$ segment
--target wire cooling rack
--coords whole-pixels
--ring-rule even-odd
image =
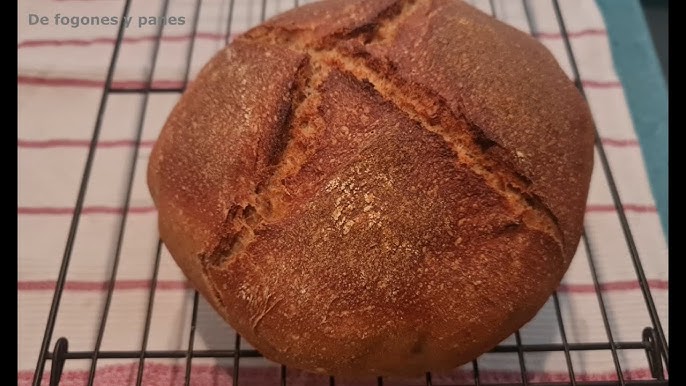
[[[153,307],[163,246],[158,240],[148,297],[143,339],[139,350],[125,351],[107,351],[101,349],[116,282],[127,215],[131,202],[131,193],[149,96],[158,93],[183,93],[189,78],[202,0],[195,0],[193,16],[190,21],[192,29],[191,39],[186,54],[184,82],[181,87],[165,88],[153,87],[153,73],[159,58],[160,44],[164,26],[158,27],[144,87],[120,87],[113,81],[125,31],[124,25],[119,27],[102,94],[68,235],[32,383],[40,386],[46,365],[50,365],[49,386],[59,385],[65,362],[73,360],[91,360],[88,385],[93,384],[100,359],[132,359],[138,361],[136,384],[142,385],[146,359],[175,358],[185,359],[184,385],[190,385],[192,376],[191,367],[194,358],[229,358],[234,362],[231,371],[234,386],[240,384],[239,373],[242,358],[262,357],[258,351],[241,348],[241,338],[236,334],[234,346],[219,350],[194,350],[195,331],[197,323],[199,300],[197,291],[193,297],[191,326],[185,350],[149,350],[148,345]],[[138,121],[133,154],[128,171],[127,187],[114,255],[94,348],[88,351],[69,351],[69,336],[61,337],[51,344],[81,215],[84,208],[84,200],[93,172],[94,155],[103,124],[103,117],[109,97],[114,94],[140,94],[143,113]],[[515,335],[515,344],[500,344],[491,352],[516,354],[521,372],[520,382],[507,384],[568,385],[667,385],[668,345],[639,255],[603,144],[596,131],[596,149],[615,208],[650,320],[650,324],[635,332],[635,341],[621,341],[614,339],[604,296],[596,269],[597,259],[584,233],[581,243],[585,250],[605,332],[606,340],[586,343],[569,343],[557,292],[552,295],[556,324],[562,343],[534,344],[523,344],[519,331]],[[571,352],[610,350],[617,379],[597,381],[576,379]],[[528,378],[524,353],[547,353],[551,352],[563,353],[569,378],[563,382],[533,382]],[[621,367],[618,353],[629,350],[642,351],[652,379],[640,380],[626,380]],[[585,97],[584,86],[580,79],[576,58],[558,0],[551,1],[576,85]],[[536,37],[534,15],[527,0],[522,0],[529,28]],[[228,24],[224,38],[227,44],[230,40],[231,23],[234,17],[234,0],[230,0],[228,10]],[[478,359],[472,362],[473,379],[468,384],[481,385],[488,384],[480,378]],[[281,365],[279,383],[286,386],[288,369]],[[129,16],[132,0],[126,0],[121,16]],[[261,21],[266,17],[267,0],[261,0]],[[164,0],[160,15],[167,16],[170,0]],[[427,372],[425,380],[426,385],[432,385],[432,375]],[[494,2],[490,0],[490,11],[497,18]],[[328,381],[333,386],[336,381],[332,376]],[[384,384],[384,379],[378,378],[378,385]],[[299,1],[295,0],[292,6],[299,6]]]

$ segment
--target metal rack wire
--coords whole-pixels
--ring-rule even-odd
[[[241,358],[262,357],[258,351],[241,349],[241,337],[236,333],[235,346],[220,350],[194,350],[194,341],[198,312],[199,297],[196,291],[193,297],[191,326],[186,350],[152,351],[147,348],[162,248],[162,243],[158,240],[146,311],[145,324],[140,349],[133,351],[102,351],[101,346],[114,290],[132,188],[147,106],[150,95],[156,93],[182,93],[188,81],[202,0],[195,0],[191,38],[186,54],[184,86],[180,88],[153,88],[153,79],[164,25],[158,26],[145,86],[137,89],[121,89],[113,86],[114,69],[118,58],[125,29],[123,23],[119,28],[104,86],[65,247],[58,277],[32,384],[36,386],[40,385],[47,361],[51,361],[49,385],[58,385],[65,362],[69,360],[91,360],[88,384],[93,384],[99,359],[125,358],[138,360],[137,385],[142,384],[145,359],[168,358],[185,358],[185,384],[189,386],[191,379],[191,365],[194,358],[229,358],[233,359],[232,378],[235,385],[239,385],[239,371]],[[118,227],[117,245],[111,265],[106,297],[102,310],[95,347],[90,351],[69,351],[68,337],[59,337],[51,351],[49,346],[52,339],[82,210],[91,174],[95,151],[101,130],[104,113],[110,94],[133,93],[142,95],[142,111],[138,120],[133,154],[129,164],[124,209]],[[602,142],[596,131],[596,148],[620,223],[651,322],[643,331],[636,331],[636,341],[617,341],[613,337],[590,242],[584,233],[582,240],[587,256],[605,330],[608,341],[587,343],[568,343],[557,291],[551,296],[562,344],[523,344],[519,331],[515,333],[516,344],[498,345],[492,352],[517,354],[521,375],[521,385],[534,384],[529,379],[524,358],[525,352],[563,352],[570,382],[534,383],[540,385],[666,385],[665,370],[669,365],[667,343],[634,240]],[[618,380],[594,382],[576,380],[570,352],[610,349]],[[618,355],[621,350],[644,350],[653,380],[625,380]],[[558,0],[551,0],[576,84],[581,93],[585,95],[575,57]],[[535,37],[533,16],[527,0],[522,0],[529,28]],[[234,9],[234,0],[229,0],[228,23],[224,40],[228,44]],[[472,361],[474,385],[486,385],[480,379],[477,359]],[[287,385],[287,367],[281,366],[280,385]],[[125,0],[122,16],[129,15],[132,0]],[[170,0],[164,0],[159,16],[166,16]],[[267,0],[261,0],[261,20],[265,20]],[[491,14],[497,18],[494,0],[490,0]],[[427,372],[425,380],[426,385],[432,385],[432,376]],[[332,376],[328,383],[333,386],[336,381]],[[384,379],[378,378],[377,385],[383,385]],[[298,0],[293,5],[298,6]]]

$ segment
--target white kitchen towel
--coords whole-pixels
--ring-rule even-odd
[[[99,138],[86,188],[85,199],[74,241],[68,273],[50,347],[59,336],[68,338],[70,351],[92,351],[95,345],[110,273],[121,231],[120,258],[112,301],[104,331],[101,351],[140,351],[158,241],[155,211],[145,183],[145,169],[150,149],[185,80],[187,54],[192,45],[190,79],[224,43],[226,34],[233,36],[271,16],[295,6],[296,0],[170,0],[156,63],[151,69],[151,58],[156,42],[157,25],[164,0],[131,0],[130,23],[125,30],[115,68],[112,88],[104,107]],[[121,16],[125,0],[39,0],[19,2],[18,155],[19,166],[18,345],[18,384],[31,384],[73,213],[117,35],[117,25],[104,25]],[[593,0],[560,0],[562,13],[582,80],[661,320],[667,333],[667,249],[623,91],[616,74],[603,20]],[[612,338],[618,342],[640,342],[643,327],[652,326],[600,160],[597,154],[585,222],[586,235],[598,273]],[[187,350],[194,293],[163,247],[146,350]],[[583,241],[558,293],[566,337],[570,343],[609,342]],[[536,37],[551,50],[571,78],[572,70],[551,0],[528,0]],[[199,304],[194,349],[233,349],[235,334],[201,299]],[[570,354],[576,380],[608,380],[617,378],[611,350],[574,350]],[[486,354],[477,360],[482,382],[520,382],[520,361],[516,352]],[[524,361],[530,380],[569,380],[564,352],[525,352]],[[552,298],[533,320],[521,330],[522,344],[562,343]],[[97,385],[135,385],[139,359],[98,359],[95,381]],[[183,385],[185,358],[145,360],[143,385]],[[197,358],[192,360],[191,385],[231,385],[233,361]],[[259,358],[240,358],[239,381],[245,385],[279,384],[279,366]],[[647,379],[651,377],[644,350],[619,350],[617,356],[625,379]],[[531,32],[522,0],[494,0],[496,17],[526,32]],[[61,385],[86,385],[90,360],[67,360]],[[434,384],[472,383],[472,365],[467,365],[451,373],[433,377]],[[289,385],[325,385],[329,379],[287,370]],[[154,90],[147,99],[135,90],[143,88],[151,70]],[[488,13],[492,12],[489,0],[471,2]],[[130,187],[130,208],[122,225],[123,206]],[[388,381],[384,384],[422,384],[423,380]],[[192,28],[197,4],[201,4],[195,35]],[[136,150],[136,131],[142,123],[142,139]],[[374,380],[336,384],[376,384]],[[502,344],[515,344],[514,336]]]

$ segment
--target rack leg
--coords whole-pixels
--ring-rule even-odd
[[[65,337],[61,337],[56,341],[52,355],[52,359],[50,377],[49,386],[58,386],[60,381],[64,366],[66,354],[68,351],[68,341]]]
[[[646,327],[643,331],[642,336],[646,349],[646,353],[652,377],[659,380],[664,380],[664,372],[661,354],[660,340],[658,338],[656,331],[651,327]]]

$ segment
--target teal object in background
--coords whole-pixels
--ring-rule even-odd
[[[668,96],[666,84],[643,12],[638,0],[596,0],[605,21],[616,71],[623,85],[633,122],[640,144],[651,187],[665,236],[668,237]]]

